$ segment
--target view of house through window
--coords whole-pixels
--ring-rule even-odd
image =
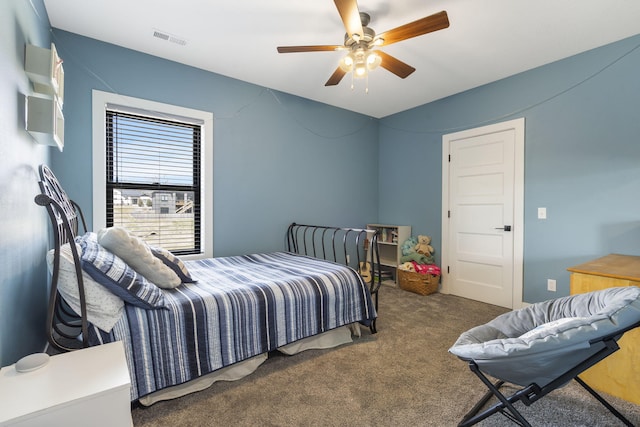
[[[106,109],[106,214],[107,226],[122,226],[151,245],[160,246],[178,254],[196,254],[201,252],[200,159],[202,125]]]

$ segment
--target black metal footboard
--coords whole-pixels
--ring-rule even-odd
[[[340,263],[348,266],[359,272],[363,279],[368,285],[373,298],[376,310],[378,310],[379,290],[381,283],[381,272],[377,241],[378,236],[377,230],[311,225],[292,223],[289,227],[287,233],[287,251]],[[371,327],[372,332],[376,333],[375,320]]]

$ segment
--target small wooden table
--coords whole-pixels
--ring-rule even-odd
[[[635,403],[640,405],[640,328],[628,332],[619,340],[620,350],[589,369],[580,375],[592,388]],[[570,294],[576,294],[590,292],[614,287],[631,286],[640,286],[640,256],[634,256],[615,254],[605,256],[567,269],[571,272],[570,287]]]

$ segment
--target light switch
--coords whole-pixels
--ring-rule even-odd
[[[539,207],[538,210],[538,219],[546,219],[547,217],[547,212],[545,207]]]

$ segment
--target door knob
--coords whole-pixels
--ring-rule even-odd
[[[511,225],[506,225],[502,227],[497,227],[494,229],[506,231],[511,231]]]

